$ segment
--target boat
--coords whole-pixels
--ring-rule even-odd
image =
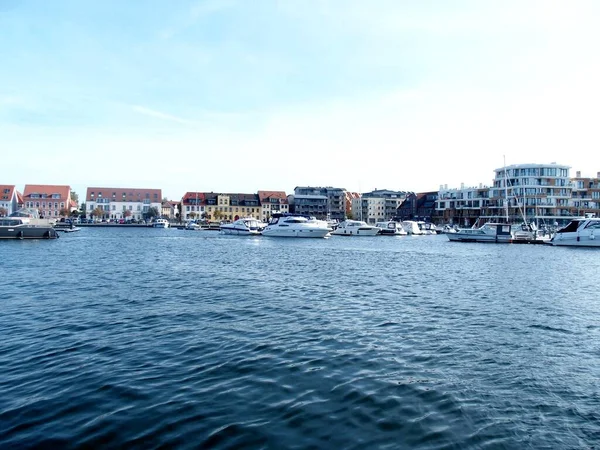
[[[310,217],[291,213],[276,213],[271,218],[268,224],[262,231],[262,235],[268,237],[286,237],[309,238],[324,238],[330,236],[330,230],[326,223],[322,221],[314,220]]]
[[[400,222],[395,221],[391,220],[389,221],[376,222],[375,227],[380,228],[379,234],[382,235],[394,236],[395,235],[407,235],[407,232],[403,228]]]
[[[186,223],[185,230],[193,230],[195,231],[202,230],[201,225],[194,221],[193,219]]]
[[[429,222],[421,221],[417,221],[417,225],[419,229],[423,235],[431,235],[438,234],[435,225]]]
[[[7,217],[0,218],[0,239],[55,239],[60,237],[48,219],[40,219],[37,211],[25,208],[16,211]]]
[[[600,218],[596,217],[592,214],[584,216],[586,217],[574,219],[561,229],[557,230],[550,242],[554,246],[598,247],[600,247]],[[599,236],[596,238],[596,233]]]
[[[381,228],[377,226],[368,225],[367,223],[363,221],[353,220],[347,219],[338,224],[338,225],[331,234],[333,235],[348,236],[375,236],[380,232]]]
[[[420,235],[424,234],[419,225],[417,221],[407,220],[402,222],[402,226],[406,232],[410,235]]]
[[[257,219],[250,217],[245,218],[241,218],[231,223],[224,223],[220,225],[220,229],[221,233],[231,235],[260,235],[262,229],[261,224]]]
[[[513,243],[551,243],[552,235],[546,228],[539,229],[534,222],[528,224],[524,222],[520,225],[516,225],[512,227],[513,239]]]
[[[160,218],[158,219],[157,219],[152,223],[152,227],[155,228],[169,228],[170,224],[169,224],[168,220]]]
[[[514,237],[511,226],[510,224],[500,223],[487,223],[478,228],[460,228],[454,233],[448,233],[446,234],[449,240],[455,242],[474,242],[497,243],[511,243]]]

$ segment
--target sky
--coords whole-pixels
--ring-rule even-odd
[[[261,190],[282,190],[292,194],[295,186],[333,186],[359,192],[381,189],[422,192],[448,187],[491,185],[495,169],[510,164],[558,162],[591,177],[600,171],[600,51],[599,2],[580,0],[454,0],[193,0],[0,0],[0,184],[68,184],[82,196],[88,187],[160,188],[168,199],[180,199],[186,191],[203,191],[251,193]]]

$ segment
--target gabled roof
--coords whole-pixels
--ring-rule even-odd
[[[286,193],[283,191],[264,191],[260,190],[258,191],[258,195],[260,202],[261,203],[262,203],[273,198],[281,200],[280,201],[280,203],[287,204],[288,202]]]
[[[32,194],[45,194],[50,196],[54,194],[60,194],[60,199],[67,200],[70,196],[70,186],[66,185],[26,185],[24,191],[23,195],[24,199],[29,199]]]
[[[182,202],[184,203],[187,201],[194,199],[194,200],[197,198],[199,202],[204,202],[205,198],[205,194],[201,192],[186,192],[182,198]]]
[[[16,186],[14,185],[0,185],[0,200],[11,201],[16,192]],[[5,191],[9,191],[7,192],[5,194]]]
[[[135,202],[142,201],[147,198],[154,200],[153,203],[162,203],[162,193],[161,189],[146,189],[124,188],[98,187],[88,187],[86,194],[86,201],[95,201],[99,198],[103,198],[118,202],[126,201],[127,202]]]

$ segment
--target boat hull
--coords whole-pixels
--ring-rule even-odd
[[[266,237],[287,238],[324,238],[330,235],[329,229],[300,229],[298,230],[263,230],[262,235]]]
[[[595,236],[581,236],[571,235],[573,236],[565,235],[556,234],[550,243],[554,246],[560,246],[583,247],[593,247],[600,248],[600,238],[596,240]]]
[[[28,225],[22,225],[18,226],[14,226],[0,227],[0,239],[55,239],[59,237],[57,231],[52,227],[47,227]]]
[[[259,230],[253,230],[237,228],[233,228],[221,227],[220,231],[221,231],[222,234],[229,235],[237,235],[248,236],[253,235],[253,236],[257,235],[261,235]]]
[[[376,236],[379,232],[379,228],[366,228],[362,229],[360,228],[353,230],[349,230],[337,228],[330,234],[338,236]]]

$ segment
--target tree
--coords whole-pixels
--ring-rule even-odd
[[[0,217],[6,216],[8,214],[8,210],[5,208],[4,207],[0,207]]]
[[[215,220],[219,221],[218,220],[223,216],[223,213],[221,211],[217,210],[215,210],[213,215]]]
[[[75,191],[71,191],[71,199],[76,203],[78,203],[78,199],[79,201],[78,195]]]
[[[160,215],[158,209],[155,207],[151,207],[143,214],[146,219],[151,219]]]
[[[59,213],[60,215],[61,216],[65,216],[63,217],[69,216],[70,210],[66,208],[61,208]]]
[[[195,219],[196,215],[196,212],[191,212],[190,214],[189,212],[189,216],[191,219]]]
[[[101,207],[97,207],[89,214],[92,216],[96,216],[94,217],[99,218],[103,216],[104,215],[104,211]]]
[[[123,210],[123,216],[126,218],[130,217],[132,214],[133,213],[129,210],[125,210],[124,212]]]

